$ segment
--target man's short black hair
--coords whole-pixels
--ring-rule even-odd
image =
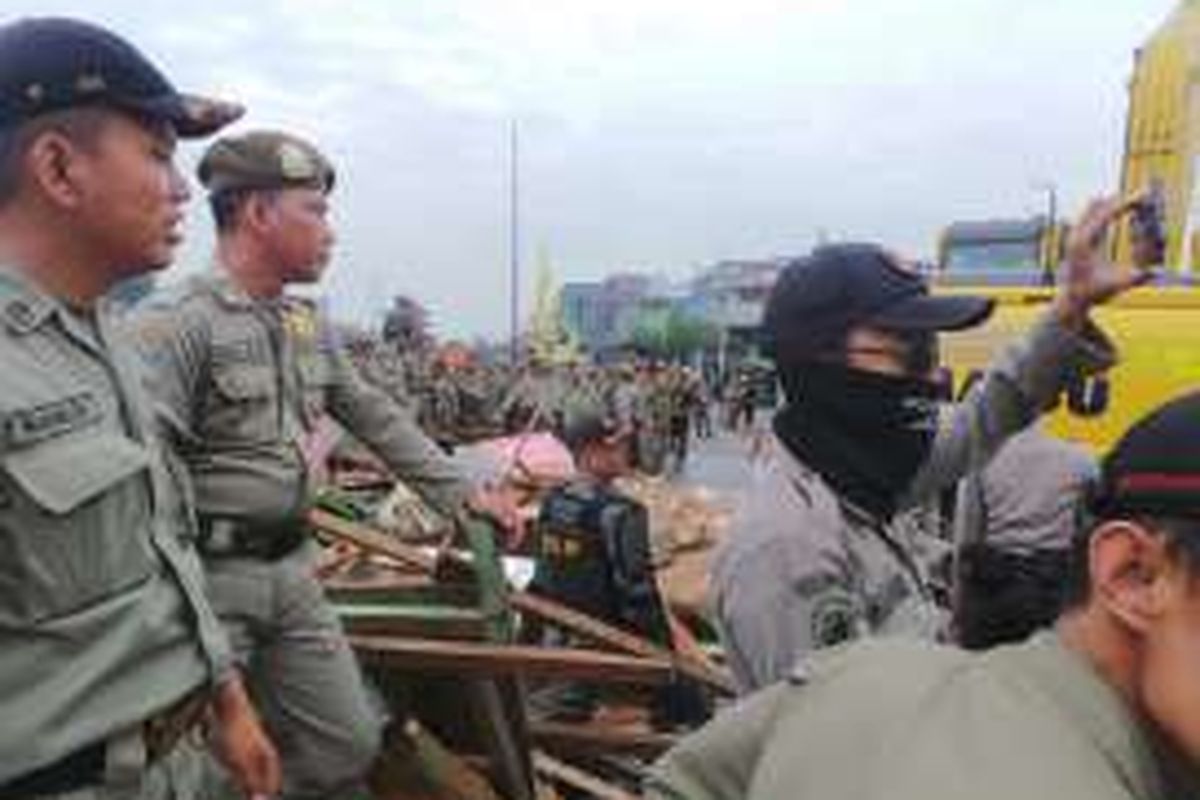
[[[42,135],[52,131],[60,133],[82,148],[91,149],[97,142],[106,120],[115,112],[102,107],[77,107],[45,114],[23,123],[0,127],[0,208],[9,205],[20,190],[23,179],[23,161],[33,143]]]
[[[218,233],[229,233],[235,229],[242,211],[252,197],[257,196],[265,198],[269,202],[273,202],[278,193],[274,190],[264,189],[238,188],[220,191],[209,196],[209,204]]]

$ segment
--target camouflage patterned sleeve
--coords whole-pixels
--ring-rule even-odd
[[[327,356],[330,362],[332,374],[327,396],[329,411],[336,419],[380,456],[402,481],[408,484],[438,511],[451,515],[459,510],[471,491],[466,475],[419,427],[410,415],[381,391],[369,385],[359,377],[348,356],[332,336],[332,332],[325,332]]]

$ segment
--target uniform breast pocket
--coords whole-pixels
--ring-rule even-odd
[[[69,434],[4,454],[0,466],[0,565],[0,625],[28,625],[84,612],[107,602],[115,602],[153,576],[155,562],[151,543],[150,454],[143,446],[115,432],[89,430]]]
[[[215,442],[239,442],[272,440],[278,436],[278,404],[275,373],[268,365],[239,363],[225,364],[217,362],[212,367],[213,389],[203,423],[207,437]]]

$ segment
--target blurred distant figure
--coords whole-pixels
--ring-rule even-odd
[[[706,382],[702,377],[698,376],[692,381],[689,399],[694,429],[697,437],[702,440],[710,439],[712,435],[712,425],[710,413],[710,404],[711,400],[709,390]]]

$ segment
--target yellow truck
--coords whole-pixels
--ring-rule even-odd
[[[1200,0],[1184,0],[1135,56],[1122,169],[1122,196],[1156,186],[1164,201],[1167,242],[1164,276],[1156,285],[1138,290],[1095,313],[1097,319],[1113,337],[1123,357],[1108,375],[1072,387],[1050,418],[1051,431],[1102,451],[1108,448],[1132,422],[1173,395],[1200,388],[1200,285],[1192,279],[1200,262],[1200,194],[1194,185],[1200,174]],[[1067,229],[1049,217],[1026,220],[952,223],[943,233],[933,280],[937,291],[983,293],[997,298],[998,309],[989,324],[977,330],[946,337],[946,359],[960,392],[1000,347],[1020,334],[1047,305]],[[1130,236],[1127,223],[1114,232],[1113,251],[1117,264],[1130,264]]]
[[[1156,287],[1137,290],[1094,313],[1095,317],[1117,344],[1122,356],[1119,364],[1103,377],[1073,385],[1050,418],[1049,430],[1067,439],[1082,442],[1102,452],[1107,449],[1137,419],[1171,397],[1200,386],[1200,291],[1191,287]],[[960,391],[967,386],[1000,348],[1020,335],[1049,303],[1054,290],[1041,287],[1008,287],[962,286],[953,290],[985,293],[996,298],[999,306],[987,326],[945,338],[945,360]]]

